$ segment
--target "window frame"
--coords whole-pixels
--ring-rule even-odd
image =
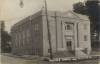
[[[84,41],[88,41],[88,36],[86,35],[84,35]]]
[[[74,26],[74,24],[72,23],[65,22],[65,26],[64,29],[69,31],[73,30]]]

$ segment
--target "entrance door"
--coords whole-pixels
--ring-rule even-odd
[[[72,40],[70,39],[71,40],[66,40],[66,47],[68,51],[71,51],[72,49]]]

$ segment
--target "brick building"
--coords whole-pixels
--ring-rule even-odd
[[[60,12],[48,11],[49,26],[50,30],[51,40],[52,50],[53,54],[59,51],[75,51],[76,56],[78,55],[83,56],[90,53],[91,49],[90,32],[90,23],[88,19],[88,17],[80,15],[81,14],[77,14],[71,11],[65,12]],[[45,11],[43,10],[41,10],[36,13],[30,16],[29,16],[15,24],[16,25],[12,26],[11,32],[12,36],[12,53],[22,55],[35,55],[46,56],[50,54],[49,52],[50,48],[49,50],[48,35],[47,24]]]

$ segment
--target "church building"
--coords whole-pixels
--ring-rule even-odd
[[[31,55],[46,56],[50,55],[50,50],[48,38],[48,27],[50,31],[50,37],[52,52],[52,54],[54,54],[58,52],[62,52],[65,51],[69,52],[73,51],[75,52],[75,56],[86,56],[90,54],[91,50],[91,46],[90,29],[90,22],[87,16],[82,15],[75,13],[71,11],[65,12],[51,11],[47,11],[47,14],[49,15],[46,15],[44,10],[41,10],[36,13],[23,19],[14,25],[13,25],[11,30],[12,40],[12,52],[13,54],[22,55]],[[47,23],[46,16],[48,17],[49,27],[46,25],[48,25]]]

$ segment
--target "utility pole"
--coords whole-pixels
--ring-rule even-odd
[[[48,17],[47,7],[47,3],[46,0],[45,1],[45,11],[47,23],[48,36],[49,45],[50,51],[49,49],[50,53],[50,59],[53,59],[52,50],[51,38],[50,31],[50,27]]]
[[[57,30],[57,15],[55,10],[55,17],[54,15],[55,20],[55,24],[56,34],[56,53],[57,51],[58,45],[58,41]]]
[[[50,53],[50,59],[53,59],[52,50],[51,40],[50,29],[48,17],[47,7],[47,3],[46,0],[44,0],[45,2],[45,11],[47,23],[48,36],[49,47],[50,51],[49,49]],[[20,0],[20,6],[22,9],[24,5],[23,0]]]

